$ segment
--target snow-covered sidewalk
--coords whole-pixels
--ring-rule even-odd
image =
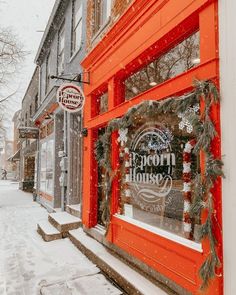
[[[47,218],[47,211],[38,204],[32,201],[32,194],[26,193],[18,190],[18,184],[0,180],[0,295],[32,295],[36,294],[55,295],[67,295],[71,294],[76,295],[92,294],[101,295],[117,295],[122,293],[116,288],[101,274],[99,269],[91,262],[67,239],[54,241],[47,243],[43,241],[36,231],[36,227],[37,223]]]

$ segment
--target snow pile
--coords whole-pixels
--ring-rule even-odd
[[[48,213],[36,203],[32,201],[32,194],[24,193],[18,190],[16,185],[5,185],[0,180],[0,295],[23,295],[46,294],[54,295],[81,294],[112,294],[117,295],[122,293],[108,282],[103,275],[99,274],[100,270],[81,253],[68,239],[58,240],[47,243],[43,241],[36,231],[36,224],[47,219]]]

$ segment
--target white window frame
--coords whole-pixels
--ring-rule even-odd
[[[112,4],[113,0],[97,0],[95,1],[94,10],[94,34],[96,34],[102,30],[110,20]]]
[[[57,69],[58,75],[59,75],[63,74],[64,70],[65,54],[65,26],[64,22],[63,22],[58,33],[58,50],[57,65]]]
[[[82,1],[80,0],[73,0],[72,5],[72,23],[71,28],[72,26],[71,37],[71,56],[73,56],[76,52],[80,50],[82,43],[82,22],[83,12]],[[78,32],[80,32],[80,36],[78,38]],[[79,17],[75,17],[77,16],[78,13],[79,15]]]
[[[51,70],[50,65],[51,67],[51,53],[49,52],[46,59],[46,80],[45,78],[46,82],[45,89],[45,93],[46,95],[49,89],[50,82]]]

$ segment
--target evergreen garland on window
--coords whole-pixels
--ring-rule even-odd
[[[205,164],[204,171],[196,175],[193,181],[193,187],[190,214],[191,217],[199,216],[204,209],[207,213],[206,222],[201,225],[200,236],[200,240],[208,239],[210,243],[210,252],[199,270],[199,274],[202,280],[201,290],[206,288],[211,280],[216,276],[216,268],[221,266],[219,258],[216,251],[216,247],[217,241],[214,235],[213,226],[214,205],[213,201],[212,190],[216,180],[220,177],[224,176],[222,170],[223,162],[212,154],[211,145],[212,141],[217,135],[215,127],[210,115],[212,106],[219,103],[219,93],[214,83],[210,81],[195,81],[194,86],[194,91],[178,98],[173,97],[159,101],[147,100],[129,109],[127,113],[121,118],[117,118],[109,122],[105,133],[99,137],[95,145],[95,153],[96,159],[99,165],[105,169],[105,184],[103,188],[105,197],[104,201],[102,205],[103,209],[103,221],[107,230],[110,223],[110,208],[112,181],[115,174],[111,166],[111,136],[113,131],[129,128],[138,117],[155,118],[159,114],[163,114],[173,111],[178,114],[184,112],[201,101],[204,103],[204,108],[200,114],[193,112],[189,112],[187,119],[193,127],[193,132],[196,139],[196,143],[192,152],[197,154],[202,150],[205,156]]]

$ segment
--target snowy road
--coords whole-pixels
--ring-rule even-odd
[[[67,239],[54,241],[47,243],[43,241],[36,231],[36,226],[39,221],[47,219],[47,213],[45,209],[39,206],[40,205],[32,201],[32,195],[18,190],[18,185],[10,182],[0,180],[0,295],[32,295],[36,294],[51,295],[94,295],[117,295],[122,293],[117,289],[101,274],[99,269],[91,262]]]

